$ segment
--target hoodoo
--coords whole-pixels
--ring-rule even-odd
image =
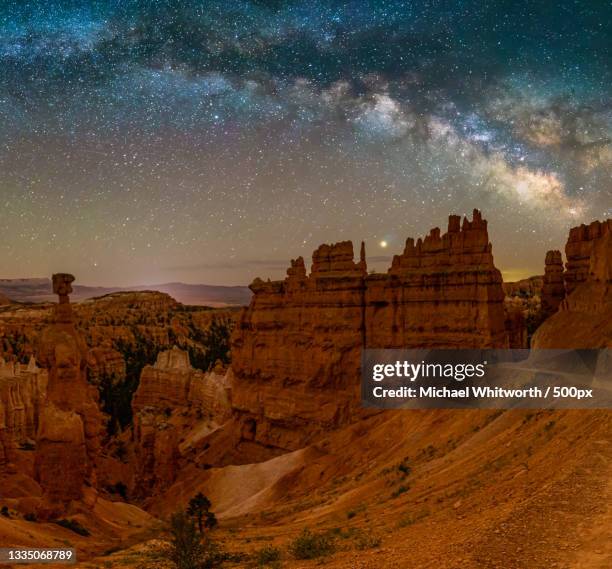
[[[548,317],[556,312],[565,295],[565,290],[563,270],[563,262],[561,252],[557,250],[547,252],[545,260],[545,270],[542,293],[542,312],[544,317]]]
[[[38,514],[43,517],[55,515],[66,510],[72,500],[82,500],[86,482],[92,484],[95,477],[94,464],[99,445],[102,417],[97,405],[95,392],[86,379],[86,345],[74,326],[72,310],[69,300],[74,276],[65,274],[55,274],[53,278],[53,290],[60,298],[55,310],[54,321],[42,331],[40,340],[39,357],[41,364],[48,369],[49,374],[46,400],[40,416],[35,464],[36,477],[43,491],[44,502]]]

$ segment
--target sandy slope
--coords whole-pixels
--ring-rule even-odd
[[[555,567],[596,568],[612,567],[612,416],[606,411],[430,411],[382,412],[335,433],[315,445],[259,463],[206,469],[188,466],[170,489],[150,502],[149,511],[162,519],[185,505],[197,491],[204,491],[211,499],[222,524],[216,536],[227,551],[251,554],[269,543],[284,549],[284,567],[312,567],[319,563],[292,560],[286,551],[289,543],[304,528],[335,532],[338,551],[323,562],[327,568],[476,568],[531,569]],[[155,551],[160,545],[147,540],[164,535],[155,519],[135,506],[98,499],[92,513],[71,515],[91,530],[92,537],[82,537],[55,525],[0,518],[1,543],[43,547],[71,543],[79,549],[83,567],[155,567],[146,550]],[[360,549],[365,536],[375,536],[380,546]],[[101,552],[112,549],[123,550],[100,559]],[[243,561],[234,567],[248,566]],[[198,460],[205,461],[205,451]]]
[[[322,563],[327,568],[479,568],[532,569],[556,567],[601,568],[612,566],[612,509],[612,416],[604,411],[508,412],[465,411],[384,412],[329,436],[318,445],[258,464],[184,472],[175,486],[151,506],[163,516],[186,502],[192,493],[201,489],[210,495],[222,521],[216,537],[227,551],[251,553],[270,543],[284,550],[284,567],[320,567],[320,561],[295,561],[286,552],[287,545],[304,528],[336,531],[338,551]],[[100,567],[143,567],[143,544],[97,561]],[[380,538],[380,546],[361,550],[364,535]],[[399,463],[411,467],[407,475],[398,467]],[[249,566],[246,561],[233,566]]]

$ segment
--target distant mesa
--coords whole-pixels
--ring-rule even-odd
[[[118,292],[155,291],[168,294],[181,303],[191,305],[226,306],[237,306],[248,305],[251,295],[247,286],[221,286],[201,284],[168,283],[157,285],[143,285],[127,287],[102,287],[78,285],[73,286],[72,300],[77,302]],[[0,305],[10,301],[25,302],[55,302],[55,295],[53,291],[53,285],[50,279],[32,278],[34,279],[0,279]]]

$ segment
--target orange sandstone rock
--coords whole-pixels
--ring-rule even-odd
[[[4,471],[8,464],[25,463],[22,469],[32,474],[23,454],[31,454],[36,436],[39,414],[45,400],[48,376],[46,371],[37,367],[35,360],[31,358],[28,366],[13,362],[7,362],[0,357],[0,474]]]
[[[133,444],[135,459],[135,481],[133,495],[138,498],[144,498],[167,487],[175,478],[179,470],[181,458],[180,444],[185,434],[197,424],[205,431],[207,424],[216,425],[230,417],[229,389],[224,371],[218,368],[214,371],[205,373],[191,367],[188,352],[175,347],[159,354],[155,365],[144,367],[138,388],[133,397],[132,406],[134,413]]]
[[[545,271],[542,292],[542,313],[545,318],[556,312],[565,295],[565,289],[563,272],[563,262],[561,252],[557,250],[547,251],[545,262]]]
[[[39,353],[41,364],[48,369],[49,376],[45,404],[40,415],[35,466],[36,477],[44,491],[45,505],[41,515],[50,516],[64,511],[70,501],[82,499],[85,483],[93,484],[95,480],[94,463],[99,450],[102,427],[102,416],[98,408],[95,389],[86,382],[86,345],[74,326],[69,296],[74,276],[61,274],[53,276],[54,292],[59,295],[59,303],[56,308],[55,319],[41,334]]]
[[[603,222],[595,221],[588,225],[582,225],[571,229],[565,249],[567,261],[564,276],[566,296],[559,306],[558,311],[545,321],[537,330],[532,341],[532,348],[595,348],[612,347],[612,219]]]
[[[395,256],[387,274],[368,275],[363,243],[359,261],[355,263],[352,242],[320,246],[313,254],[311,272],[307,275],[303,258],[292,261],[284,281],[266,282],[258,278],[250,285],[254,295],[235,330],[232,341],[232,368],[235,376],[232,394],[233,410],[239,425],[237,437],[266,447],[288,450],[300,448],[321,434],[348,422],[360,413],[359,386],[360,357],[362,348],[403,348],[503,347],[508,345],[503,300],[502,278],[494,263],[485,220],[476,209],[472,221],[451,215],[447,233],[441,236],[439,228],[433,229],[425,239],[408,239],[403,253]]]

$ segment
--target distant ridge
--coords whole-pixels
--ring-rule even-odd
[[[251,297],[251,293],[247,286],[223,286],[200,284],[189,284],[177,282],[154,285],[141,285],[126,287],[112,287],[73,285],[74,292],[71,297],[75,302],[115,292],[130,291],[157,291],[167,293],[178,301],[184,304],[218,306],[226,306],[247,305]],[[43,278],[23,278],[19,279],[0,279],[0,294],[5,296],[14,301],[23,302],[42,302],[55,301],[55,297],[52,293],[51,279]]]

